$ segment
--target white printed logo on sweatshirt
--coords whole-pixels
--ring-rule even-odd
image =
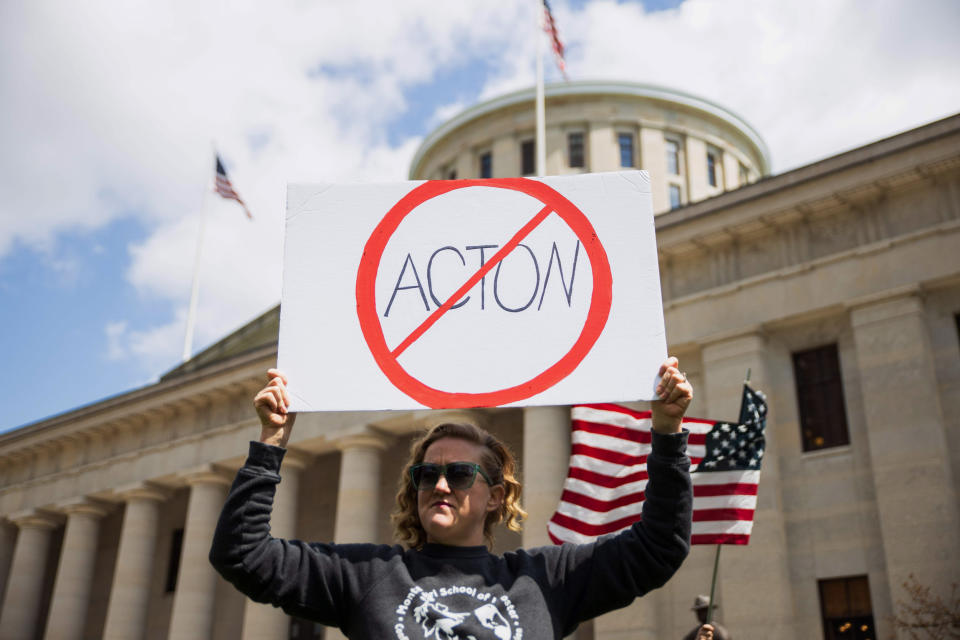
[[[516,609],[506,594],[498,596],[472,587],[457,586],[440,588],[427,591],[415,585],[396,609],[397,621],[394,627],[397,640],[522,640],[523,632]]]

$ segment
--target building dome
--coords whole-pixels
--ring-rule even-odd
[[[545,87],[546,117],[547,175],[558,175],[640,168],[651,172],[654,212],[659,213],[719,194],[757,180],[769,172],[769,153],[760,135],[738,115],[708,100],[675,90],[642,83],[599,81],[552,83]],[[530,88],[501,96],[470,107],[432,131],[415,154],[409,174],[411,179],[497,178],[535,174],[535,90]]]

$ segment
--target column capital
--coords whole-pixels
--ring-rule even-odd
[[[312,456],[307,452],[292,448],[288,446],[282,462],[282,467],[284,471],[301,471],[308,465]]]
[[[901,316],[923,313],[924,307],[920,288],[915,286],[902,287],[875,295],[860,298],[850,301],[847,306],[850,314],[851,325],[855,328],[876,322],[884,321]]]
[[[532,405],[522,407],[524,414],[532,412],[533,413],[538,413],[558,411],[566,412],[570,410],[570,405]]]
[[[111,506],[103,502],[85,497],[75,497],[69,499],[60,501],[54,504],[51,508],[68,516],[75,514],[90,516],[96,518],[100,518],[109,513]]]
[[[344,436],[336,439],[333,443],[338,450],[343,451],[349,449],[360,448],[375,449],[379,451],[385,450],[391,442],[385,434],[373,433],[369,433],[353,434]]]
[[[14,524],[20,529],[36,529],[51,530],[57,527],[63,521],[57,515],[36,509],[27,509],[7,515],[7,519]]]
[[[232,481],[212,465],[206,464],[191,470],[179,473],[178,477],[183,480],[190,486],[202,484],[229,485]]]
[[[760,325],[743,330],[710,336],[701,342],[702,356],[705,362],[725,359],[731,356],[764,350],[766,345],[766,333]]]
[[[118,487],[114,490],[114,494],[124,501],[139,500],[150,500],[160,502],[166,500],[169,496],[169,491],[157,485],[147,482],[138,482]]]

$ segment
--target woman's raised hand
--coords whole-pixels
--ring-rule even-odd
[[[678,368],[679,364],[677,358],[669,357],[661,366],[659,373],[661,380],[655,391],[660,399],[651,402],[652,422],[652,429],[663,434],[678,433],[681,429],[682,419],[693,397],[693,389],[686,377]]]
[[[297,413],[290,413],[288,409],[290,402],[286,387],[287,379],[285,375],[276,369],[268,369],[268,384],[256,394],[254,401],[254,406],[261,423],[261,442],[276,446],[285,447],[289,438]]]

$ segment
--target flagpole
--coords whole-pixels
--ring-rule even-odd
[[[712,615],[714,608],[714,599],[716,582],[718,573],[720,552],[722,544],[718,544],[716,551],[708,605],[707,612],[706,623],[712,623]],[[744,386],[749,383],[751,376],[751,368],[747,368],[744,380]],[[743,407],[741,406],[740,414],[743,414]]]
[[[537,175],[541,177],[546,175],[545,117],[544,75],[543,62],[543,35],[545,27],[545,11],[543,5],[543,0],[536,0],[538,7],[538,12],[536,42],[536,103],[535,107],[536,115],[536,140],[535,144],[536,154],[536,167]]]
[[[182,357],[182,362],[189,360],[192,352],[192,344],[197,312],[199,294],[201,259],[206,226],[208,194],[210,188],[209,174],[205,182],[201,204],[199,233],[197,241],[192,279],[191,294],[188,312]],[[214,149],[214,162],[216,162],[216,153]]]
[[[722,545],[717,543],[712,579],[709,598],[706,618],[705,623],[712,623],[712,615],[714,608],[714,602],[715,588],[717,579],[720,553]]]

